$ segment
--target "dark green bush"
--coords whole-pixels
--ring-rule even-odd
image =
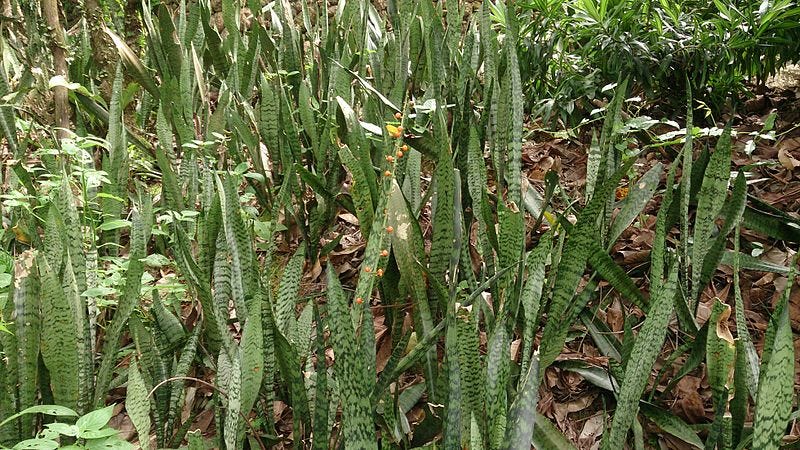
[[[586,101],[598,96],[603,86],[616,81],[621,73],[630,76],[636,89],[652,100],[683,98],[687,79],[698,98],[717,106],[746,92],[746,82],[762,83],[784,65],[797,61],[800,24],[797,20],[800,9],[792,0],[769,2],[716,0],[713,4],[665,0],[644,2],[624,0],[522,0],[517,3],[520,25],[519,50],[522,75],[529,95],[528,109],[535,115],[541,114],[545,118],[566,120],[577,106],[587,107]],[[495,17],[504,18],[504,12]]]

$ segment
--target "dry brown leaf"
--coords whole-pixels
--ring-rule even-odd
[[[595,445],[599,445],[599,438],[602,434],[604,430],[604,421],[602,415],[596,415],[589,418],[585,421],[582,429],[578,438],[578,444],[580,448],[595,448]]]
[[[582,411],[589,407],[596,397],[596,394],[588,394],[576,398],[567,402],[561,402],[554,404],[554,411],[557,422],[564,427],[567,425],[567,415],[571,413]]]
[[[611,305],[607,308],[606,313],[606,322],[611,330],[615,332],[619,332],[623,330],[624,326],[624,320],[625,315],[623,311],[620,303],[618,299],[615,299]]]
[[[339,215],[339,218],[348,223],[354,225],[358,225],[359,223],[357,217],[352,214],[348,213],[344,213]]]
[[[694,423],[698,423],[704,420],[705,416],[705,411],[703,398],[699,394],[702,379],[691,376],[684,376],[677,384],[674,392],[677,399],[675,404],[675,408],[690,424]]]
[[[799,152],[800,152],[800,146],[798,146],[798,139],[790,139],[782,145],[778,152],[778,160],[784,168],[791,171],[800,166],[800,161],[793,156]]]

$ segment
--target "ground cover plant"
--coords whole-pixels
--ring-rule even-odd
[[[313,2],[272,1],[72,2],[6,1],[0,29],[0,132],[3,138],[0,334],[0,448],[605,448],[790,448],[798,444],[798,291],[794,286],[800,228],[797,205],[795,124],[779,121],[780,110],[748,123],[694,94],[713,79],[763,78],[792,59],[795,4],[767,4],[750,18],[753,5],[642,4],[632,11],[604,2],[549,5],[495,1],[422,0]],[[752,37],[750,46],[699,49],[662,73],[683,82],[674,116],[649,118],[639,97],[652,57],[618,52],[631,43],[596,47],[603,35],[590,25],[568,45],[536,50],[555,22],[571,20],[626,27],[648,13],[649,44],[670,46],[664,14],[685,14],[708,23],[715,17],[761,20],[769,30],[753,38],[745,27],[726,44]],[[601,78],[583,80],[599,103],[577,128],[542,129],[539,93],[578,79],[554,66],[568,61],[600,67]],[[721,53],[733,61],[724,68],[692,60]],[[575,111],[553,101],[547,114],[570,116]]]

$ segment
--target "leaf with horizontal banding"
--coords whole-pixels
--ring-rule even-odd
[[[241,410],[244,415],[248,415],[255,404],[260,390],[264,373],[264,356],[262,324],[261,314],[252,313],[245,322],[239,347],[239,358],[241,362]],[[261,293],[255,293],[256,301],[252,304],[257,307],[256,311],[261,311]],[[237,443],[241,443],[243,439],[244,427],[240,427],[239,431],[240,435],[237,439]]]
[[[141,208],[134,209],[130,238],[130,254],[123,292],[120,297],[114,319],[108,327],[106,333],[106,340],[103,349],[103,356],[97,374],[97,381],[94,396],[94,405],[99,406],[105,397],[116,361],[119,342],[128,320],[139,302],[139,295],[141,291],[141,281],[144,270],[144,264],[143,259],[146,255],[146,247],[149,239],[152,221],[151,209],[141,204]],[[84,316],[82,301],[74,308]]]
[[[459,345],[458,352],[462,392],[461,403],[462,413],[464,421],[472,420],[476,422],[478,434],[476,438],[483,442],[487,439],[487,427],[485,399],[485,377],[479,347],[479,333],[476,318],[478,310],[474,307],[460,307],[456,312],[456,325]]]
[[[795,271],[791,270],[786,288],[769,324],[766,334],[761,366],[753,432],[753,448],[762,449],[777,449],[784,434],[792,407],[795,355],[789,315],[788,299],[795,275]]]
[[[150,417],[150,401],[147,388],[139,370],[136,359],[132,359],[128,371],[128,384],[127,393],[125,401],[125,408],[133,423],[139,437],[139,444],[142,449],[147,450],[149,447],[151,422]]]
[[[691,277],[692,284],[691,307],[695,304],[700,292],[703,288],[701,284],[701,277],[704,260],[712,242],[712,232],[715,225],[715,221],[723,206],[730,176],[731,140],[731,128],[728,124],[719,140],[706,168],[698,197],[697,211],[695,221],[691,259],[692,270]]]
[[[366,364],[359,351],[360,347],[356,338],[345,296],[333,266],[329,264],[327,272],[328,290],[328,321],[335,358],[334,369],[342,401],[343,435],[346,449],[366,449],[377,448],[369,395],[364,395],[363,386],[367,386],[367,378],[375,375],[366,372]]]
[[[744,173],[740,171],[734,183],[731,195],[724,204],[720,211],[720,215],[723,219],[724,223],[719,230],[718,233],[711,246],[707,248],[703,261],[703,266],[700,275],[699,282],[702,287],[706,286],[710,281],[719,265],[728,241],[729,234],[740,221],[743,213],[746,208],[747,189],[746,180]]]
[[[567,238],[562,256],[558,264],[557,275],[554,283],[552,300],[548,313],[548,319],[544,328],[540,353],[540,373],[544,373],[545,369],[553,362],[562,348],[566,338],[568,329],[571,324],[572,314],[566,314],[570,309],[570,301],[573,297],[585,268],[589,255],[591,243],[596,241],[598,233],[597,226],[597,220],[603,209],[605,200],[612,194],[622,176],[626,173],[634,162],[633,157],[617,171],[614,176],[607,180],[592,199],[581,212],[576,224]]]
[[[454,205],[454,178],[453,167],[449,147],[445,146],[441,149],[434,174],[435,186],[435,195],[432,236],[429,263],[430,274],[443,284],[448,285],[449,281],[445,276],[448,270],[453,249],[455,208],[460,208],[461,205]]]
[[[391,235],[392,247],[401,275],[401,282],[414,301],[415,329],[418,334],[429,335],[434,326],[425,286],[425,276],[419,266],[420,260],[424,255],[424,249],[421,230],[418,223],[414,218],[396,181],[392,179],[392,183],[387,204],[387,232],[392,229]],[[433,377],[437,358],[433,348],[427,348],[425,365],[428,376]],[[428,380],[432,383],[433,379]]]
[[[523,310],[524,327],[523,332],[523,344],[522,373],[527,373],[533,351],[535,334],[537,330],[542,297],[545,281],[545,270],[550,258],[550,253],[552,249],[553,232],[548,232],[540,238],[539,243],[529,255],[526,262],[528,273],[527,278],[520,294],[520,305]]]
[[[77,357],[79,336],[76,328],[72,324],[74,317],[71,311],[70,305],[47,259],[40,254],[38,261],[38,266],[42,287],[42,337],[40,346],[43,360],[49,372],[51,380],[59,380],[52,383],[53,398],[56,403],[73,409],[77,409],[79,386],[79,380],[75,375],[78,371],[79,361]]]
[[[276,325],[285,336],[291,336],[296,325],[295,309],[296,307],[303,267],[305,262],[305,245],[300,245],[286,265],[278,288],[277,298],[275,302],[275,315]]]
[[[191,333],[182,349],[176,366],[172,374],[175,377],[188,377],[196,355],[196,351],[200,334],[203,328],[202,322],[198,322]],[[169,409],[167,412],[167,429],[172,430],[178,418],[181,411],[181,405],[185,391],[183,382],[179,381],[172,381],[171,386]]]
[[[223,440],[225,448],[232,450],[239,448],[238,441],[240,427],[244,426],[241,416],[242,412],[242,384],[241,361],[237,352],[231,358],[228,353],[224,351],[219,354],[217,362],[218,374],[217,372],[216,382],[219,387],[225,394],[222,401],[224,408],[224,431]]]
[[[603,435],[602,449],[617,449],[623,447],[629,428],[635,419],[639,401],[643,392],[647,385],[653,365],[657,358],[664,340],[673,309],[674,298],[677,286],[678,267],[673,263],[666,282],[656,282],[653,294],[653,301],[640,331],[636,338],[631,354],[637,356],[628,361],[619,394],[610,432]]]
[[[352,152],[349,146],[343,144],[338,151],[339,158],[342,163],[350,172],[353,179],[350,191],[361,231],[363,235],[369,235],[375,213],[374,208],[374,200],[368,187],[374,182],[375,176],[374,171],[365,172],[364,168],[357,157]]]
[[[506,432],[508,400],[507,393],[507,385],[510,371],[509,336],[504,323],[498,321],[495,325],[495,329],[489,340],[486,364],[486,410],[489,421],[489,440],[491,449],[500,448]]]
[[[16,358],[17,362],[18,382],[17,386],[18,394],[18,408],[22,409],[35,405],[39,380],[38,371],[39,345],[41,333],[40,296],[40,282],[36,265],[36,255],[35,250],[29,248],[16,257],[14,263],[13,288],[10,299],[13,303],[13,314],[9,321],[14,321],[14,334],[16,338],[16,346],[14,350],[8,349],[6,357]],[[27,436],[33,433],[33,422],[29,416],[21,420],[23,435]]]
[[[533,440],[533,434],[536,423],[536,408],[538,401],[539,375],[538,372],[538,354],[534,354],[528,370],[521,384],[522,387],[510,409],[508,416],[509,422],[506,435],[505,448],[512,449],[526,449],[530,448]]]

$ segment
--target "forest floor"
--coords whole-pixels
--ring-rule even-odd
[[[748,193],[774,207],[800,218],[800,73],[800,67],[791,67],[768,82],[761,92],[746,102],[742,114],[722,119],[732,119],[736,133],[733,156],[733,170],[748,170]],[[554,422],[570,441],[581,449],[598,449],[604,428],[607,412],[605,392],[574,371],[561,369],[575,362],[588,366],[607,367],[609,362],[585,332],[582,324],[576,323],[576,339],[571,340],[558,359],[559,363],[547,369],[539,394],[538,410]],[[550,170],[557,172],[561,184],[570,198],[580,199],[585,188],[588,140],[564,137],[536,131],[523,146],[523,169],[530,184],[540,192],[544,191],[544,176]],[[672,325],[655,370],[661,371],[655,391],[665,405],[689,424],[701,426],[713,422],[712,393],[702,364],[674,385],[669,383],[687,360],[687,353],[665,368],[660,365],[684,342],[676,320]],[[774,306],[787,283],[787,277],[778,273],[743,270],[740,275],[747,324],[759,353],[763,350],[764,337]],[[626,230],[613,248],[612,256],[645,290],[648,282],[641,268],[649,263],[657,212],[662,198],[657,194],[633,225]],[[798,249],[751,231],[742,229],[742,251],[770,264],[788,267]],[[597,315],[621,341],[626,317],[631,314],[641,315],[641,311],[620,300],[618,293],[601,283],[601,302],[608,307],[598,309]],[[340,270],[343,280],[356,279],[365,244],[364,239],[356,232],[345,236],[330,258]],[[698,310],[698,324],[702,325],[709,317],[714,299],[719,298],[733,304],[733,271],[730,265],[722,265],[702,297]],[[380,302],[376,301],[373,308],[379,371],[388,358],[391,347]],[[796,354],[800,355],[800,288],[796,282],[790,296],[790,314]],[[639,176],[658,162],[670,165],[674,154],[651,152],[635,166]],[[303,287],[309,294],[324,288],[321,266],[308,270]],[[776,140],[755,138],[754,147],[749,143],[762,128],[772,112],[777,114],[774,125]],[[654,433],[662,448],[691,448],[688,444],[664,433]],[[341,228],[337,232],[356,230],[355,217],[345,214],[339,218]],[[418,422],[429,411],[423,403],[409,413],[409,422]],[[800,359],[795,364],[795,391],[800,393]],[[800,423],[795,422],[789,436],[800,443]],[[528,240],[536,242],[542,231],[528,229]],[[278,420],[285,432],[291,432],[291,423]],[[702,141],[695,146],[695,152],[714,142]],[[515,340],[512,344],[512,358],[521,343]],[[409,385],[422,381],[412,377],[404,381]],[[731,316],[730,329],[736,330]],[[662,175],[662,186],[666,175],[666,169]],[[481,337],[485,349],[486,336]]]
[[[745,103],[744,113],[732,118],[736,133],[733,157],[734,169],[749,170],[748,193],[800,219],[800,67],[791,67],[767,82],[767,86]],[[585,331],[582,324],[575,323],[577,338],[568,341],[556,364],[547,369],[539,394],[538,410],[552,420],[570,441],[580,449],[598,449],[607,416],[606,393],[578,373],[564,368],[577,362],[586,367],[607,367],[609,362]],[[557,172],[561,184],[570,198],[580,199],[585,187],[588,140],[533,131],[523,147],[523,169],[531,186],[543,192],[545,174],[551,170]],[[675,321],[671,326],[656,369],[661,372],[654,390],[673,413],[691,425],[701,426],[713,422],[712,393],[702,364],[674,384],[669,383],[687,360],[688,353],[666,366],[661,365],[681,344],[683,337]],[[743,270],[740,275],[747,324],[758,352],[762,351],[771,311],[787,283],[787,277],[778,273]],[[649,263],[657,212],[662,198],[658,194],[644,210],[637,221],[622,234],[611,254],[639,285],[646,288],[648,282],[641,268]],[[358,230],[357,219],[350,214],[342,213],[331,235],[342,235],[341,241],[327,257],[337,269],[344,284],[355,284],[366,243]],[[742,250],[764,262],[788,268],[798,249],[748,230],[742,230]],[[617,339],[622,339],[626,317],[632,314],[641,315],[641,311],[620,300],[616,291],[601,282],[600,288],[603,307],[595,312]],[[722,265],[703,295],[698,308],[698,321],[701,326],[709,317],[713,300],[718,297],[733,305],[733,272],[731,266]],[[382,371],[392,349],[382,304],[374,298],[372,304],[377,352],[377,372]],[[318,261],[315,266],[304,268],[301,295],[314,296],[325,290],[323,265]],[[796,355],[800,355],[800,288],[796,282],[790,294],[790,316]],[[279,401],[274,406],[278,435],[289,436],[292,432],[291,408]],[[635,166],[640,176],[659,161],[668,166],[674,156],[664,152],[651,152]],[[691,447],[671,435],[644,429],[662,448],[679,449]],[[776,140],[756,139],[754,147],[748,144],[774,111],[777,115],[774,127]],[[214,433],[213,411],[208,410],[196,418],[193,427]],[[412,427],[431,411],[424,399],[407,414]],[[114,426],[133,436],[135,431],[126,414],[121,413],[111,421]],[[278,260],[287,261],[296,247],[296,242],[286,241],[278,244]],[[787,435],[800,443],[800,424],[796,420]],[[409,373],[400,384],[411,385],[421,381],[421,376]],[[800,363],[795,363],[795,392],[800,392]],[[528,240],[536,243],[543,230],[529,230]],[[201,387],[186,400],[212,394]],[[513,341],[512,358],[519,349],[520,341]],[[695,151],[710,142],[701,140]],[[486,344],[486,335],[481,335],[482,349]],[[731,317],[731,329],[736,330]]]

